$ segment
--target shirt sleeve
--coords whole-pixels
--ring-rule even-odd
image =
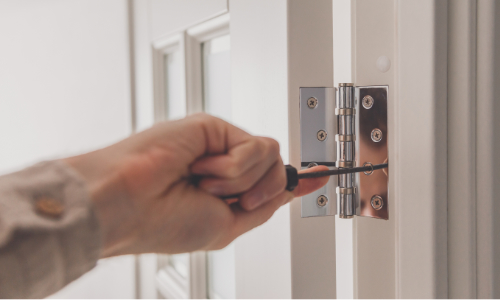
[[[0,176],[0,298],[40,298],[49,296],[94,267],[99,258],[101,245],[99,225],[93,209],[85,182],[74,170],[61,161],[51,161],[41,163],[15,173]]]

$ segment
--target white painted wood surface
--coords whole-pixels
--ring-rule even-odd
[[[356,83],[376,70],[373,60],[378,54],[377,43],[394,39],[393,72],[393,118],[389,118],[391,132],[395,133],[390,140],[390,165],[392,205],[389,231],[395,233],[393,238],[376,225],[364,226],[370,222],[358,218],[355,229],[357,254],[356,260],[357,284],[355,288],[358,297],[448,298],[493,298],[499,295],[500,265],[498,258],[500,226],[495,217],[500,211],[496,198],[499,189],[497,159],[499,141],[496,96],[500,92],[497,71],[500,67],[498,52],[500,45],[500,5],[495,1],[375,1],[355,0],[353,8],[355,12],[355,70]],[[392,30],[379,31],[385,21],[375,21],[374,16],[384,17],[388,25],[393,26],[393,37],[387,36]],[[380,74],[364,84],[371,84],[385,76]],[[385,237],[373,239],[382,232]],[[369,56],[374,52],[370,60],[362,61]],[[365,28],[358,26],[365,23]]]
[[[448,146],[448,298],[476,298],[477,294],[476,257],[476,115],[476,66],[477,53],[476,48],[477,22],[477,0],[464,0],[464,1],[448,1]]]
[[[426,298],[447,298],[447,263],[447,75],[447,1],[427,1],[398,1],[398,29],[397,33],[398,45],[398,77],[397,81],[398,127],[396,162],[397,175],[396,192],[398,219],[397,248],[398,254],[397,297]]]
[[[331,10],[331,1],[302,2],[298,1],[253,1],[230,1],[231,29],[233,108],[233,121],[252,133],[273,137],[280,142],[282,155],[285,159],[290,155],[290,162],[295,165],[300,164],[299,109],[298,111],[299,87],[324,86],[333,86],[333,52]],[[335,265],[334,218],[300,218],[300,199],[296,199],[290,206],[285,206],[276,212],[269,222],[239,238],[236,242],[236,270],[237,298],[320,298],[324,297],[335,298]]]
[[[352,67],[353,63],[352,56],[353,49],[352,20],[351,0],[334,0],[332,4],[333,37],[334,73],[334,86],[337,87],[339,83],[346,83],[353,82],[352,71]],[[342,299],[352,299],[354,296],[354,244],[353,219],[341,219],[336,216],[335,221],[336,257],[336,280],[337,298]]]
[[[388,202],[389,214],[389,220],[383,220],[364,217],[356,217],[353,222],[354,242],[354,298],[396,298],[396,226],[398,218],[397,212],[399,201],[397,194],[397,187],[399,176],[399,151],[397,146],[399,130],[399,121],[397,117],[399,102],[397,96],[396,75],[398,71],[398,60],[396,48],[395,3],[391,0],[358,0],[352,2],[352,31],[353,51],[352,58],[354,83],[359,86],[368,85],[389,85],[388,106],[389,170],[389,198]],[[380,71],[375,64],[380,56],[386,56],[391,62],[391,67],[385,72]]]
[[[470,76],[466,71],[471,65],[458,66],[457,52],[452,53],[457,73],[452,82],[448,82],[448,38],[461,29],[456,27],[448,33],[448,1],[374,1],[356,0],[355,4],[356,58],[356,84],[389,84],[391,96],[389,109],[390,143],[390,220],[384,224],[358,218],[355,227],[357,253],[355,267],[357,283],[355,293],[359,297],[388,297],[432,298],[448,296],[449,261],[448,250],[448,185],[457,184],[461,179],[454,177],[448,178],[448,159],[470,159],[460,150],[449,152],[449,138],[457,142],[458,131],[448,129],[448,117],[454,123],[464,108],[448,112],[448,87],[457,87],[457,80],[464,80],[462,76]],[[376,59],[383,54],[392,59],[392,68],[383,74],[376,68]],[[470,127],[470,111],[469,120],[461,126]],[[452,225],[459,215],[454,211]],[[470,162],[460,164],[465,169]],[[455,95],[462,91],[454,89]],[[465,107],[469,104],[461,102]]]
[[[477,164],[476,168],[477,230],[477,298],[500,298],[500,217],[500,204],[498,200],[500,193],[500,161],[499,157],[500,149],[500,120],[499,116],[500,110],[498,98],[500,91],[500,2],[491,0],[477,1],[477,91],[476,158]]]
[[[288,155],[288,120],[287,109],[288,105],[287,40],[287,1],[281,0],[274,1],[258,0],[231,0],[229,4],[231,17],[230,26],[231,33],[232,87],[232,119],[235,124],[252,133],[272,137],[280,142],[282,156],[286,159]],[[278,210],[268,222],[238,238],[235,243],[236,267],[236,298],[291,298],[290,227],[289,205]]]
[[[300,166],[300,152],[299,91],[299,87],[333,87],[333,37],[332,2],[328,0],[309,2],[297,0],[290,0],[288,4],[288,45],[288,103],[290,163],[295,166]],[[336,298],[336,259],[335,236],[335,217],[300,218],[301,210],[300,199],[295,199],[291,204],[290,212],[292,264],[292,298]]]

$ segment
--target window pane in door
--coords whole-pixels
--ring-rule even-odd
[[[229,35],[224,35],[213,39],[202,44],[203,76],[203,97],[204,111],[227,121],[231,121],[231,105],[230,72],[231,68],[230,61],[230,39]],[[224,249],[217,251],[208,252],[207,256],[208,260],[208,294],[209,298],[235,298],[235,267],[234,244],[231,244]]]
[[[229,121],[231,120],[231,101],[230,96],[231,92],[230,85],[230,39],[229,35],[219,37],[215,38],[202,44],[203,62],[203,92],[204,108],[205,112],[223,119]]]
[[[164,67],[165,105],[166,110],[165,114],[166,118],[170,120],[182,118],[186,116],[186,105],[182,81],[182,57],[180,51],[176,51],[164,55]]]

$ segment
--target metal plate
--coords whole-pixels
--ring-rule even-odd
[[[335,88],[330,88],[319,87],[317,88],[300,88],[300,111],[301,133],[301,162],[335,162],[336,158],[336,147],[335,136],[336,132],[335,117]],[[336,196],[335,189],[337,180],[336,176],[332,176],[326,186],[308,195],[302,197],[301,204],[301,216],[306,217],[336,215]],[[326,131],[326,138],[322,134],[321,130]],[[320,196],[326,196],[326,205],[325,198]]]
[[[356,134],[357,138],[355,158],[357,166],[361,166],[366,163],[377,164],[381,164],[387,162],[388,158],[388,135],[389,137],[387,118],[388,96],[388,86],[366,86],[366,87],[356,87],[357,112],[356,125]],[[358,192],[356,195],[358,204],[357,211],[357,215],[385,219],[389,219],[388,208],[389,203],[388,192],[388,184],[389,178],[388,169],[374,171],[371,175],[360,173],[356,173],[356,184],[358,188]],[[363,98],[366,100],[363,106]]]

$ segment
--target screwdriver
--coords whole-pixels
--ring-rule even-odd
[[[370,164],[365,166],[349,168],[343,168],[323,171],[304,173],[299,174],[296,168],[290,165],[285,165],[287,180],[286,190],[293,191],[296,187],[300,179],[311,178],[316,178],[330,176],[370,171],[371,172],[376,170],[383,169],[388,167],[388,163],[381,164],[373,165]]]
[[[388,163],[382,163],[384,164],[371,165],[373,164],[365,165],[360,167],[346,168],[335,169],[331,170],[314,172],[303,173],[299,174],[296,168],[290,165],[285,165],[285,169],[287,178],[286,190],[292,191],[296,188],[298,184],[300,179],[311,178],[315,178],[346,174],[362,172],[372,172],[376,170],[388,168]],[[224,199],[238,198],[239,195],[222,196],[221,198]],[[325,164],[321,163],[321,165],[327,165],[331,166],[335,163],[331,163]],[[308,163],[304,163],[302,164],[308,165]]]

